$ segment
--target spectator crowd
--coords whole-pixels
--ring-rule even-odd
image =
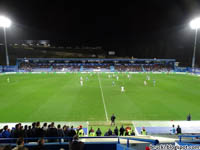
[[[56,128],[54,123],[55,122],[53,122],[49,124],[45,123],[41,126],[41,123],[39,122],[33,122],[32,125],[28,126],[29,125],[22,126],[22,124],[20,123],[16,124],[14,128],[10,129],[9,129],[7,125],[2,128],[4,129],[0,129],[0,138],[19,138],[21,137],[26,138],[45,137],[72,137],[77,134],[79,136],[84,136],[84,133],[82,125],[75,129],[73,126],[69,127],[70,126],[64,125],[62,128],[60,124],[58,124]],[[135,135],[134,130],[130,130],[132,129],[129,127],[124,128],[123,125],[118,129],[117,125],[114,130],[108,129],[108,130],[104,135],[102,132],[100,128],[99,128],[95,131],[91,126],[91,129],[89,131],[89,136],[120,136],[126,136]]]
[[[79,142],[78,137],[84,136],[84,131],[82,125],[81,125],[77,128],[72,127],[74,126],[68,127],[70,126],[64,125],[62,128],[60,124],[59,123],[56,127],[53,121],[51,124],[44,123],[41,127],[41,122],[33,122],[31,126],[26,125],[24,126],[20,123],[16,124],[11,130],[7,125],[2,128],[4,129],[0,129],[0,139],[4,139],[4,140],[0,140],[0,143],[5,143],[5,140],[5,139],[10,138],[15,138],[17,139],[16,143],[16,147],[12,148],[10,147],[12,146],[7,146],[3,147],[3,150],[27,150],[27,148],[23,146],[25,142],[35,142],[37,141],[38,143],[36,147],[37,150],[44,150],[46,149],[44,145],[45,142],[58,142],[62,140],[64,141],[68,141],[70,143],[68,147],[76,147],[79,145],[84,146],[82,145],[84,144]],[[131,130],[131,127],[126,127],[125,129],[123,125],[118,129],[117,125],[112,132],[110,128],[104,133],[102,132],[100,128],[99,128],[95,131],[92,127],[89,129],[88,136],[134,136],[135,134],[134,130]],[[54,138],[52,139],[45,140],[46,137],[59,137],[59,139]],[[24,138],[32,138],[30,139],[25,139],[24,141]],[[38,141],[34,138],[38,138],[39,140]],[[68,137],[68,140],[67,138],[63,137]],[[6,142],[10,143],[8,141],[8,140]],[[1,146],[0,149],[1,150]]]

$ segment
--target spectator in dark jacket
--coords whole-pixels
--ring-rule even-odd
[[[64,125],[63,128],[64,135],[67,137],[69,137],[69,126]]]
[[[118,129],[116,125],[116,128],[114,129],[114,133],[117,137],[118,135]]]
[[[124,126],[123,128],[123,124],[120,129],[120,136],[123,136],[125,131]]]
[[[14,128],[13,134],[14,138],[24,137],[23,136],[23,130],[21,129],[21,125],[20,124],[16,124],[15,129]]]
[[[57,129],[54,127],[54,124],[51,124],[49,129],[47,131],[47,137],[58,137]],[[51,142],[55,142],[58,140],[53,139],[52,141],[51,139],[47,141]]]
[[[180,126],[178,125],[176,130],[177,132],[177,134],[182,134],[182,132]]]
[[[74,129],[73,130],[73,126],[71,126],[71,128],[69,132],[69,137],[72,137],[70,138],[74,137],[75,134],[76,136],[76,133]]]
[[[40,126],[40,122],[38,121],[35,126],[35,136],[38,137],[43,137],[44,135],[43,130]]]
[[[45,134],[42,128],[38,127],[36,128],[35,129],[35,137],[44,137]]]
[[[64,135],[63,128],[62,130],[60,123],[57,127],[57,133],[58,137],[64,137]]]
[[[50,127],[47,131],[47,137],[58,137],[57,130],[52,123]]]
[[[131,136],[135,136],[135,134],[134,130],[132,130],[131,135]]]
[[[108,136],[111,136],[112,135],[112,131],[109,127],[108,134]]]
[[[31,130],[32,134],[32,137],[36,137],[36,123],[34,122],[33,121]]]
[[[27,137],[30,137],[28,138],[33,137],[32,132],[31,126],[28,126],[27,132],[25,133],[27,133]]]
[[[45,137],[47,133],[47,129],[48,129],[47,123],[44,123],[42,129],[43,133],[43,137]]]
[[[101,136],[102,133],[99,127],[96,132],[96,136]]]
[[[29,137],[27,136],[28,126],[26,124],[24,127],[23,134],[25,138]]]

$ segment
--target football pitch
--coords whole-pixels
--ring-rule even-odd
[[[96,73],[88,74],[75,73],[57,74],[51,73],[53,74],[24,74],[0,75],[0,122],[22,122],[45,121],[103,121],[110,120],[110,116],[114,113],[118,120],[186,120],[186,117],[190,112],[192,116],[192,120],[200,120],[200,77],[190,75],[170,74],[149,74],[150,78],[145,86],[143,81],[147,79],[147,74],[131,74],[129,79],[126,73],[114,74],[110,74],[110,79],[106,73],[94,74]],[[83,86],[80,85],[80,77],[83,76]],[[124,86],[125,92],[121,93],[121,86]],[[119,76],[119,80],[115,79],[117,74]],[[154,87],[153,80],[157,81]],[[113,80],[116,84],[112,84]],[[7,81],[9,77],[10,82]]]

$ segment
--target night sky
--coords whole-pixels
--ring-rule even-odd
[[[9,41],[23,39],[40,39],[61,40],[65,40],[67,44],[71,46],[76,45],[99,46],[103,46],[105,49],[118,51],[118,54],[131,55],[135,55],[139,57],[152,57],[156,54],[157,57],[172,57],[167,55],[169,49],[179,50],[187,54],[187,51],[192,51],[194,36],[194,31],[191,30],[188,24],[192,18],[200,15],[200,0],[135,0],[131,3],[119,1],[109,2],[94,1],[89,3],[75,1],[72,3],[68,1],[46,1],[42,0],[38,1],[34,0],[28,0],[24,1],[16,0],[11,1],[5,0],[0,0],[0,13],[12,18],[13,23],[12,27],[7,31]],[[2,30],[0,34],[2,40]],[[142,49],[145,53],[140,53]]]

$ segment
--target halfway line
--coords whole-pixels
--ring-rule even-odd
[[[103,92],[100,80],[99,75],[98,73],[98,78],[99,84],[101,91],[102,99],[104,107],[106,119],[108,122],[108,117],[105,103]]]

